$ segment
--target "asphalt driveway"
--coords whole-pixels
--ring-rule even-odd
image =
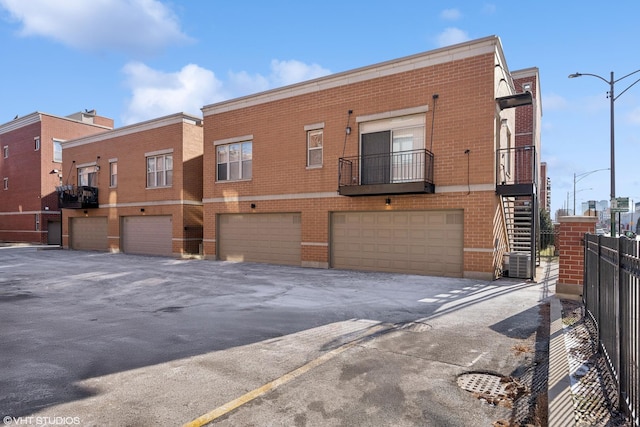
[[[520,374],[534,365],[536,332],[540,324],[539,307],[550,291],[545,285],[504,279],[496,282],[394,274],[308,269],[247,263],[233,263],[20,247],[2,247],[0,251],[0,415],[18,421],[36,417],[51,424],[102,425],[180,425],[212,412],[216,422],[231,425],[457,425],[483,425],[511,415],[511,409],[484,404],[456,386],[456,376],[469,371],[494,372],[501,375]]]

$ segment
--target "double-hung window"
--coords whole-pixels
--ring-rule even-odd
[[[115,188],[113,187],[117,187],[117,159],[110,159],[109,162],[110,187]]]
[[[54,138],[53,143],[53,161],[56,162],[62,162],[62,141],[60,140],[55,140]]]
[[[147,188],[167,187],[172,186],[173,166],[173,157],[172,153],[164,153],[166,154],[149,155],[146,157],[147,169]]]
[[[307,141],[307,167],[313,168],[322,166],[323,162],[323,131],[324,123],[320,123],[318,124],[305,126]]]
[[[247,180],[252,179],[252,141],[243,141],[221,145],[217,145],[217,170],[216,175],[217,181],[224,181]]]
[[[8,146],[4,146],[3,149],[3,156],[4,158],[8,158],[9,154],[9,148]]]

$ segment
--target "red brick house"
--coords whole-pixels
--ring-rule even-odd
[[[2,183],[0,189],[0,241],[51,244],[60,244],[61,232],[60,214],[56,190],[62,175],[62,156],[61,143],[67,140],[103,132],[113,128],[113,120],[96,115],[96,111],[85,111],[65,117],[57,116],[41,112],[35,112],[0,125],[0,179]]]
[[[67,141],[62,144],[64,171],[60,193],[63,210],[63,230],[64,246],[73,249],[106,251],[169,256],[181,256],[199,253],[202,240],[202,171],[203,131],[201,118],[182,113],[178,113],[116,129],[100,134]]]
[[[493,36],[203,107],[204,132],[203,181],[204,228],[203,253],[209,259],[264,262],[302,266],[398,272],[487,279],[498,277],[502,273],[504,255],[513,251],[516,231],[521,233],[527,226],[513,225],[517,205],[524,204],[523,197],[532,205],[529,214],[529,265],[534,261],[538,189],[540,101],[536,102],[537,73],[526,72],[522,77],[533,79],[534,89],[525,90],[509,70],[499,38]],[[528,144],[520,145],[519,108],[529,109],[532,125]]]

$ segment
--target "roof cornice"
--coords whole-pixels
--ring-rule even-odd
[[[184,113],[174,114],[134,124],[111,130],[102,133],[62,142],[63,148],[69,148],[92,143],[123,136],[142,132],[170,125],[182,123],[197,125],[201,124],[202,119],[196,116]]]
[[[67,117],[59,116],[47,113],[37,111],[24,116],[20,117],[4,124],[0,125],[0,134],[7,133],[42,121],[42,116],[46,116],[61,120],[71,121],[72,122],[107,130],[113,129],[111,127],[84,122]]]
[[[0,134],[8,133],[25,127],[41,121],[41,113],[35,112],[28,115],[17,118],[11,121],[4,124],[0,125]]]

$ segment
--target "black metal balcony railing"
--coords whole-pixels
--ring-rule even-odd
[[[75,209],[98,208],[98,188],[94,187],[86,186],[63,185],[56,187],[59,198],[60,208]]]
[[[425,149],[399,152],[339,158],[339,193],[343,195],[363,195],[386,194],[419,193],[434,193],[433,174],[433,154]]]
[[[534,193],[537,185],[538,176],[537,169],[537,158],[535,146],[524,146],[515,148],[501,149],[497,150],[496,155],[496,177],[497,193],[505,195],[529,195]]]

